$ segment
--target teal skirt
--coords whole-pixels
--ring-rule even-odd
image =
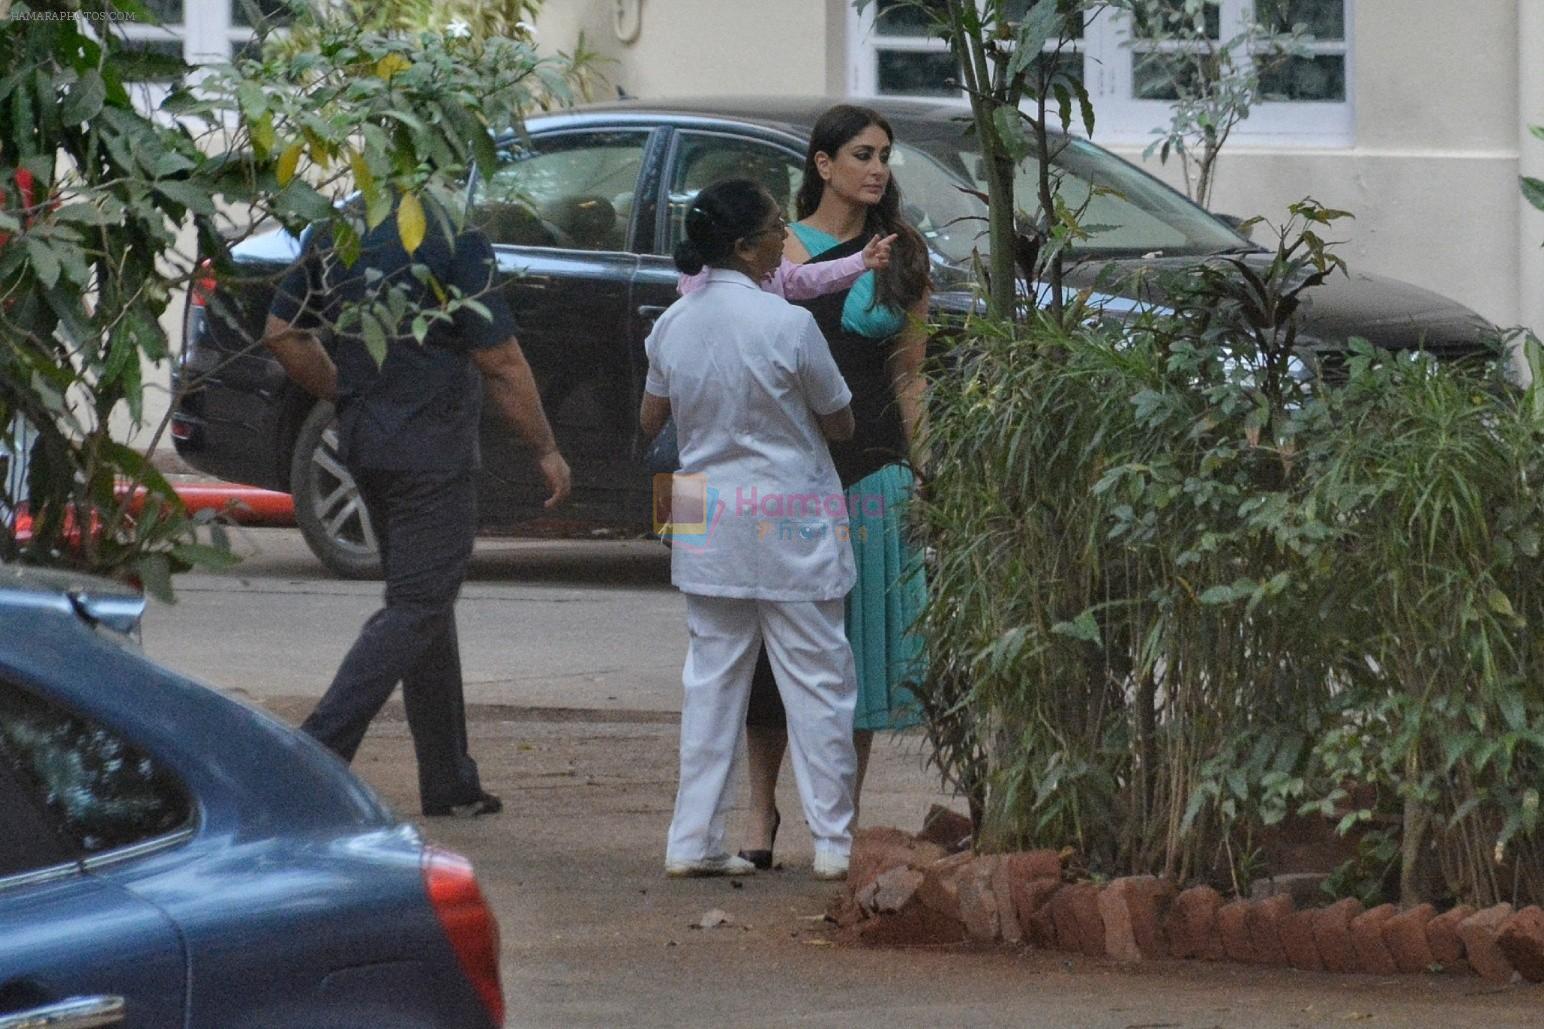
[[[914,483],[911,471],[903,464],[891,464],[865,477],[848,489],[849,532],[857,569],[857,583],[846,599],[845,618],[847,635],[854,654],[859,690],[854,722],[855,730],[896,730],[920,723],[920,710],[908,684],[920,681],[926,666],[922,638],[912,631],[926,604],[926,582],[922,565],[908,544],[905,531],[906,509]]]

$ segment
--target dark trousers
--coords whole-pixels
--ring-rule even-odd
[[[351,469],[377,535],[385,572],[385,606],[371,616],[341,664],[329,689],[300,728],[350,762],[371,723],[400,681],[418,765],[421,804],[426,807],[465,803],[480,795],[479,771],[468,753],[462,676],[453,608],[472,548],[474,519],[474,486],[470,471],[451,473]]]

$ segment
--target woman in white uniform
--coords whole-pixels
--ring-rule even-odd
[[[725,822],[753,667],[764,641],[788,716],[792,765],[814,845],[816,878],[842,879],[848,869],[856,762],[851,733],[856,687],[852,653],[844,631],[843,602],[855,579],[843,494],[826,442],[853,434],[849,391],[811,314],[757,287],[780,264],[786,225],[772,196],[750,180],[730,180],[703,189],[685,216],[686,239],[676,251],[677,264],[686,275],[710,267],[707,284],[676,302],[660,317],[646,344],[649,366],[639,421],[648,437],[674,416],[681,462],[673,493],[672,582],[686,594],[690,640],[683,675],[679,789],[665,854],[670,876],[745,875],[755,867],[727,850]]]

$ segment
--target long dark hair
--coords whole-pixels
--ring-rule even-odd
[[[873,236],[897,235],[889,267],[877,273],[875,303],[901,310],[908,309],[919,300],[930,285],[928,252],[920,233],[902,217],[900,192],[892,174],[880,200],[868,208],[863,232],[865,240]],[[819,206],[825,187],[816,165],[816,155],[823,152],[834,161],[841,147],[872,125],[881,128],[893,145],[894,133],[887,119],[875,109],[839,103],[827,110],[817,121],[812,132],[801,183],[796,199],[796,215],[801,220],[809,217]]]
[[[758,231],[777,205],[765,188],[749,179],[732,179],[715,183],[700,191],[685,215],[685,238],[675,247],[674,258],[677,268],[689,275],[697,274],[704,266],[721,267],[735,251],[736,242]]]

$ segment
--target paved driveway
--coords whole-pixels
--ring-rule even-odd
[[[431,821],[428,835],[472,857],[501,920],[509,1026],[1009,1026],[1088,1027],[1515,1026],[1544,1025],[1544,988],[1495,989],[1474,978],[1333,976],[1195,963],[1168,963],[1131,969],[1105,961],[1012,949],[862,950],[834,946],[820,916],[835,888],[809,879],[810,841],[795,817],[787,820],[778,851],[786,869],[743,881],[667,881],[662,874],[664,836],[673,800],[680,661],[685,647],[683,604],[669,586],[664,549],[650,543],[543,543],[481,542],[459,611],[473,743],[487,786],[506,799],[504,815],[472,822]],[[326,579],[293,530],[252,530],[240,538],[253,558],[229,574],[183,576],[176,607],[154,607],[145,621],[146,650],[174,667],[258,701],[292,722],[304,717],[379,595],[379,586]],[[878,743],[863,804],[864,822],[915,828],[929,804],[944,799],[922,760],[920,739],[907,736]],[[411,745],[395,704],[364,741],[355,769],[401,811],[417,810]],[[715,908],[732,920],[714,929],[691,928]],[[799,810],[788,775],[779,804],[785,813]]]

